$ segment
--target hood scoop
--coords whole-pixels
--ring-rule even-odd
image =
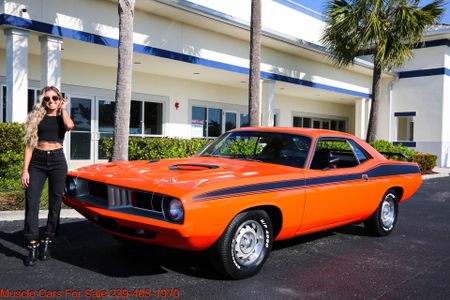
[[[206,164],[197,164],[193,163],[191,164],[188,163],[184,164],[177,164],[169,166],[169,170],[178,170],[197,171],[201,171],[203,170],[216,169],[220,167],[216,165]]]

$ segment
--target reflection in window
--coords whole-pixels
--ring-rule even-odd
[[[249,115],[247,114],[242,114],[241,112],[240,117],[240,127],[249,127],[250,123],[249,122]]]
[[[36,90],[32,89],[28,89],[28,94],[27,107],[27,111],[28,113],[32,111],[36,101]]]
[[[225,131],[227,131],[233,129],[237,127],[236,121],[236,113],[230,112],[226,112],[225,115]]]
[[[197,107],[193,106],[192,108],[192,112],[191,131],[192,137],[205,137],[207,136],[206,127],[207,114],[206,108],[202,107]]]
[[[218,137],[222,132],[222,109],[208,108],[208,136],[211,137]]]
[[[142,133],[142,127],[141,129],[142,123],[142,102],[138,101],[131,101],[130,116],[130,124],[129,133],[132,134],[138,134]]]
[[[89,99],[73,98],[71,100],[71,117],[75,125],[73,131],[91,131],[91,102]]]
[[[100,100],[99,103],[99,132],[105,132],[112,133],[114,128],[114,122],[115,106],[115,102],[109,101]]]
[[[91,136],[90,132],[71,132],[70,147],[70,159],[73,160],[89,160],[91,156]]]
[[[414,121],[412,116],[398,116],[397,119],[397,140],[400,141],[414,141]]]
[[[1,115],[2,113],[0,120],[1,118],[2,122],[6,122],[6,117],[7,99],[7,90],[6,86],[3,86],[2,89],[2,108]]]
[[[163,103],[148,102],[144,102],[144,134],[150,134],[161,135],[162,133],[163,115],[162,110],[163,112]]]

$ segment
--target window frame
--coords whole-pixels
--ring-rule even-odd
[[[317,169],[311,169],[311,165],[313,161],[314,157],[316,153],[317,145],[322,141],[330,141],[345,142],[349,147],[357,163],[358,164],[352,167],[342,168],[335,168],[340,170],[345,169],[352,169],[357,167],[363,164],[367,161],[373,158],[368,152],[353,139],[352,138],[335,136],[322,136],[320,137],[315,139],[314,147],[311,147],[312,151],[308,164],[308,167],[305,169],[314,170],[319,170]],[[367,159],[363,162],[361,163],[352,145],[349,141],[351,141],[357,145],[363,152],[366,155]],[[334,169],[329,169],[332,170]]]

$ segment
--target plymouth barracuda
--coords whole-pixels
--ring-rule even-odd
[[[211,255],[213,264],[227,277],[238,279],[251,276],[259,272],[269,255],[273,242],[352,223],[364,222],[365,229],[373,235],[384,236],[393,231],[399,214],[399,204],[412,196],[423,182],[417,164],[388,160],[365,142],[349,134],[326,130],[269,127],[271,128],[241,128],[224,133],[194,156],[189,158],[104,163],[81,168],[68,173],[65,199],[65,203],[121,240],[128,240],[187,250],[208,250]]]

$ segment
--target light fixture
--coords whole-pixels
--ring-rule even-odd
[[[195,75],[199,75],[201,73],[197,72],[192,73]]]
[[[136,61],[132,63],[135,65],[139,65],[142,63],[138,61]]]

